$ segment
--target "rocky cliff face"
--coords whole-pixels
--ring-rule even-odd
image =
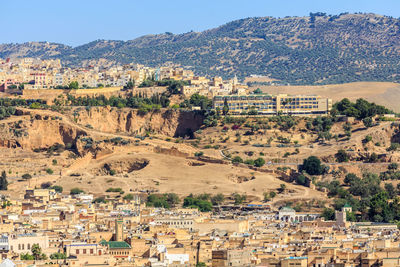
[[[0,146],[13,148],[20,147],[25,149],[46,148],[50,147],[56,144],[60,144],[65,146],[74,145],[78,136],[87,135],[85,131],[64,122],[59,118],[44,116],[30,116],[14,117],[18,120],[7,121],[0,123]]]
[[[89,109],[80,108],[74,111],[73,119],[78,123],[101,132],[114,133],[128,133],[134,135],[142,135],[148,131],[173,137],[174,136],[180,136],[189,135],[200,128],[203,122],[204,116],[198,113],[188,111],[172,110],[163,110],[156,112],[150,112],[144,115],[139,114],[137,110],[129,109],[119,109],[107,107],[93,107]]]
[[[71,122],[65,117],[53,115],[52,116],[46,115],[46,111],[34,111],[34,115],[31,111],[21,111],[19,116],[14,116],[8,119],[0,122],[0,146],[13,148],[20,147],[25,149],[48,148],[56,144],[62,145],[66,147],[74,147],[78,148],[80,137],[92,135],[90,128],[96,131],[96,136],[99,132],[112,133],[127,133],[131,135],[142,135],[149,131],[150,132],[161,134],[168,136],[181,136],[190,135],[202,125],[203,121],[203,115],[198,113],[175,110],[164,110],[157,112],[151,112],[144,115],[139,115],[137,110],[129,109],[120,109],[105,107],[97,107],[89,109],[81,108],[74,109]],[[78,125],[78,124],[87,127],[85,128]]]

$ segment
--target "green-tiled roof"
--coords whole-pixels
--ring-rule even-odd
[[[123,241],[109,241],[108,244],[109,248],[131,248],[129,244]]]
[[[108,242],[104,239],[102,239],[99,243],[99,244],[104,246],[108,244]]]

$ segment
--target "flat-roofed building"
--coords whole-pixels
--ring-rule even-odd
[[[232,114],[239,114],[243,112],[247,112],[253,110],[259,114],[271,115],[275,115],[280,113],[294,115],[323,115],[328,113],[332,107],[332,100],[330,99],[317,96],[298,95],[292,96],[280,94],[281,95],[237,95],[215,96],[213,100],[214,108],[218,108],[222,110],[225,104],[227,104],[229,108],[229,112]]]

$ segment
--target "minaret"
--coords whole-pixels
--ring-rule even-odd
[[[124,241],[123,224],[123,219],[121,218],[117,218],[115,221],[115,241]]]
[[[238,84],[238,80],[236,74],[235,75],[233,79],[233,85],[237,85]]]

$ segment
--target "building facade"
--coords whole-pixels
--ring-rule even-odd
[[[296,115],[321,115],[328,114],[332,106],[332,100],[318,96],[312,96],[300,95],[292,96],[282,94],[278,95],[237,95],[215,96],[213,100],[214,109],[219,108],[221,111],[226,104],[229,108],[229,113],[234,114],[240,114],[244,112],[254,111],[258,114],[271,115],[281,114]]]

